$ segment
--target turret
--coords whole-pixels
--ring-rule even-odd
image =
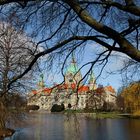
[[[43,89],[45,87],[44,80],[44,75],[42,74],[40,74],[40,76],[38,84],[37,83],[38,89]]]
[[[72,56],[72,60],[65,73],[65,83],[69,85],[69,84],[73,84],[73,83],[77,85],[78,83],[82,78],[81,72],[79,70],[77,66],[76,60],[75,59],[73,54]]]
[[[96,86],[96,82],[95,77],[93,71],[91,71],[88,84],[89,86],[90,91],[91,90],[95,90],[97,87]]]

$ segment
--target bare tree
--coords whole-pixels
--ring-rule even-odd
[[[122,81],[123,85],[127,87],[130,83],[135,82],[140,80],[140,63],[130,59],[127,59],[123,61],[123,67],[118,71],[121,73],[122,77]]]
[[[15,82],[19,79],[23,77],[34,65],[40,57],[49,54],[49,57],[47,57],[47,61],[50,62],[56,61],[57,56],[61,57],[61,60],[67,59],[73,51],[78,52],[76,53],[86,51],[87,48],[89,43],[96,43],[100,45],[95,47],[96,48],[104,46],[104,48],[93,60],[83,65],[80,69],[90,64],[90,67],[86,74],[84,75],[82,80],[84,79],[95,64],[102,65],[103,69],[108,62],[111,55],[113,51],[125,54],[131,59],[135,62],[139,63],[140,61],[139,38],[140,16],[140,2],[137,0],[116,0],[112,1],[104,0],[105,1],[99,0],[44,0],[40,1],[30,0],[23,0],[18,1],[10,0],[4,0],[0,2],[1,8],[1,14],[3,18],[7,15],[14,13],[15,17],[16,17],[12,23],[12,25],[18,28],[18,26],[22,26],[23,30],[29,34],[36,42],[36,49],[40,44],[44,48],[42,52],[35,54],[33,59],[24,70],[13,78],[7,86],[8,88]],[[64,66],[63,64],[62,69],[63,71]],[[64,65],[66,61],[63,61]],[[101,73],[103,70],[101,68]]]
[[[98,58],[92,62],[87,64],[93,65],[95,61],[96,62],[102,63],[105,65],[108,61],[109,56],[111,55],[113,51],[119,52],[123,53],[127,55],[136,62],[140,62],[139,39],[139,31],[140,21],[139,17],[140,13],[139,0],[122,0],[124,1],[117,0],[113,1],[91,0],[44,0],[40,1],[28,0],[21,1],[7,0],[2,0],[0,4],[4,9],[2,13],[7,12],[7,10],[10,14],[11,7],[15,11],[16,15],[20,17],[19,20],[24,29],[28,29],[24,27],[30,27],[30,35],[38,39],[37,47],[40,43],[44,47],[44,51],[41,52],[35,55],[34,59],[30,63],[28,68],[9,83],[11,84],[25,75],[32,67],[35,63],[39,57],[49,54],[53,56],[59,54],[64,57],[64,51],[66,54],[76,46],[75,50],[78,50],[79,48],[83,48],[83,43],[88,43],[95,42],[102,46],[104,46],[106,49],[104,53],[103,52],[99,54],[100,58]],[[86,51],[86,46],[83,50]],[[9,6],[10,2],[12,4]]]
[[[135,63],[139,64],[140,60],[139,36],[140,18],[140,4],[139,0],[113,0],[115,1],[101,0],[43,0],[39,1],[31,0],[9,0],[4,0],[0,2],[1,8],[1,19],[5,21],[5,16],[12,14],[15,18],[11,23],[15,28],[22,27],[23,31],[36,41],[36,48],[41,45],[44,49],[40,52],[35,54],[32,60],[28,63],[24,69],[13,78],[10,81],[5,87],[10,88],[15,82],[21,78],[28,72],[29,72],[40,57],[47,55],[46,59],[48,66],[52,66],[53,62],[63,62],[62,71],[62,75],[64,76],[63,70],[67,60],[72,52],[75,51],[77,54],[82,52],[86,52],[89,43],[94,43],[99,44],[95,48],[99,48],[105,47],[93,59],[92,61],[88,62],[82,66],[79,70],[83,68],[88,65],[90,65],[89,70],[85,74],[79,83],[87,77],[88,73],[92,70],[93,66],[98,65],[96,66],[102,65],[101,73],[111,57],[110,57],[114,51],[125,54]]]
[[[28,66],[28,64],[32,61],[33,57],[33,55],[35,52],[34,44],[30,39],[26,37],[22,30],[16,30],[10,23],[2,22],[0,24],[0,72],[0,109],[1,113],[0,120],[0,129],[4,129],[5,128],[5,124],[9,116],[8,108],[14,106],[19,108],[21,106],[19,103],[21,100],[21,104],[26,101],[22,100],[22,95],[19,95],[19,93],[24,93],[24,88],[27,87],[27,81],[32,79],[32,75],[33,71],[19,80],[15,82],[12,86],[8,87],[8,85],[16,76],[21,74]],[[12,105],[10,101],[8,101],[12,99],[13,104]],[[28,83],[28,88],[29,86],[29,81]]]

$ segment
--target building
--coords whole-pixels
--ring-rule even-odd
[[[40,109],[50,110],[54,104],[59,104],[59,105],[63,103],[65,107],[65,108],[78,109],[92,108],[93,109],[99,109],[103,106],[104,102],[113,102],[115,105],[115,99],[116,101],[115,95],[115,91],[111,86],[107,87],[98,87],[97,89],[97,87],[94,75],[92,71],[89,76],[89,80],[88,85],[84,85],[81,80],[82,79],[82,75],[78,68],[78,67],[74,58],[73,56],[70,64],[65,73],[64,82],[64,83],[60,85],[56,85],[53,87],[46,88],[44,85],[43,75],[40,76],[40,80],[38,84],[38,88],[37,90],[33,90],[32,92],[28,94],[28,105],[37,105],[41,108]]]

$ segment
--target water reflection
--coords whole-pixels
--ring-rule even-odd
[[[31,114],[27,121],[28,122],[26,125],[22,125],[18,128],[16,128],[16,132],[13,136],[9,138],[5,138],[4,140],[140,140],[140,120],[119,119],[97,119],[99,120],[88,119],[79,115],[78,116],[74,115],[68,116],[61,114],[53,114],[41,113],[39,114]]]

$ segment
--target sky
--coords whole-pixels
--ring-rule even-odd
[[[120,53],[112,52],[113,56],[111,56],[108,62],[101,75],[97,80],[97,85],[101,85],[106,86],[111,85],[116,91],[122,86],[122,82],[121,73],[120,75],[118,71],[123,65],[123,60],[126,60],[124,59],[129,58],[125,55]],[[91,43],[86,45],[86,51],[82,54],[78,54],[78,57],[76,54],[76,59],[78,67],[79,68],[84,64],[87,62],[92,60],[95,59],[97,53],[101,52],[104,48],[103,48],[97,44],[93,43]],[[61,83],[63,81],[63,77],[62,77],[61,73],[54,71],[58,68],[56,67],[55,66],[53,71],[52,69],[52,73],[45,70],[42,71],[42,72],[44,75],[44,77],[45,84],[48,88],[51,84],[52,83]],[[101,67],[99,66],[95,66],[94,68],[93,66],[93,71],[96,79],[99,74]],[[88,66],[81,70],[82,75],[84,75],[86,71],[87,71],[89,67]],[[44,59],[43,57],[42,59]],[[70,59],[71,61],[71,58]]]
[[[117,91],[120,86],[121,88],[122,84],[122,79],[120,74],[115,72],[118,70],[122,67],[123,63],[123,61],[126,57],[125,55],[121,54],[120,55],[120,59],[117,58],[119,57],[114,57],[116,56],[110,58],[108,63],[104,69],[101,76],[97,79],[97,85],[101,84],[104,86],[111,85]],[[87,62],[92,60],[95,59],[96,53],[101,51],[101,50],[105,48],[103,48],[98,45],[98,44],[89,42],[90,43],[85,46],[86,50],[84,54],[78,54],[78,58],[76,58],[78,65],[78,67],[80,67]],[[63,81],[63,77],[62,77],[61,73],[56,72],[56,69],[58,69],[57,64],[56,65],[51,72],[46,70],[43,70],[42,72],[44,75],[44,79],[46,87],[47,86],[51,86],[53,82],[54,83],[59,83]],[[96,66],[92,68],[95,76],[96,77],[98,76],[101,69],[100,66]],[[49,47],[54,45],[55,41],[55,36],[54,38],[54,42],[51,40],[45,44],[44,43],[44,46]],[[27,29],[27,34],[30,33],[28,34],[32,33],[33,30],[34,32],[34,28],[30,27],[32,26],[30,24]],[[42,39],[42,35],[39,33],[36,39],[36,41],[38,41]],[[89,67],[85,67],[85,68],[81,70],[83,76],[86,71],[87,71]],[[46,33],[48,34],[43,35],[43,39],[46,38],[46,35],[49,36],[50,32]],[[114,55],[118,55],[118,53],[113,53]],[[57,25],[60,26],[58,25],[60,24],[56,24],[56,27],[54,26],[56,29],[57,27]],[[41,59],[43,59],[47,58],[47,56],[46,56]],[[39,79],[39,74],[37,79],[38,81]],[[78,59],[80,55],[81,57],[82,58]],[[111,73],[117,73],[115,74],[109,74]],[[43,47],[43,44],[41,44],[42,45]],[[48,46],[45,45],[47,44]]]
[[[104,86],[111,85],[117,91],[119,87],[121,87],[123,83],[122,82],[121,74],[120,74],[116,71],[118,70],[122,67],[123,63],[123,59],[124,61],[127,57],[126,55],[119,53],[112,53],[115,55],[120,55],[120,57],[110,57],[108,64],[106,66],[103,71],[101,76],[97,79],[97,85],[101,84]],[[78,59],[77,57],[76,59],[78,64],[79,69],[83,64],[84,64],[87,62],[92,60],[95,59],[96,53],[99,52],[105,48],[103,48],[95,43],[91,43],[91,42],[85,46],[86,50],[85,53],[81,54],[78,54]],[[55,65],[52,71],[53,72],[48,72],[47,70],[43,70],[40,74],[43,73],[44,75],[44,79],[46,87],[47,86],[51,86],[51,84],[55,82],[55,83],[59,83],[63,81],[63,77],[62,77],[61,73],[56,72],[57,66],[59,65]],[[98,76],[101,69],[100,70],[100,66],[95,65],[97,66],[93,67],[93,71],[96,78]],[[31,25],[30,24],[26,30],[27,34],[30,34],[35,29],[31,27]],[[89,67],[87,66],[81,70],[82,76],[87,71]],[[47,43],[43,45],[49,45],[50,46],[52,45],[53,47],[55,40],[54,42],[50,40],[51,41],[47,44]],[[42,39],[42,37],[39,33],[37,37],[38,37],[36,41],[38,41]],[[45,59],[48,57],[46,54],[46,56],[41,59]],[[39,74],[38,76],[36,83],[39,79]],[[49,31],[47,35],[49,36]],[[53,44],[49,44],[50,42],[52,43]],[[82,57],[80,58],[79,58],[80,56]],[[111,74],[114,73],[116,74]],[[35,18],[34,20],[36,20]]]

